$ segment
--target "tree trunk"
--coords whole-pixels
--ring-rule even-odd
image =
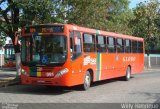
[[[15,37],[16,36],[12,37],[12,41],[14,46],[15,53],[16,63],[16,72],[17,70],[16,74],[16,78],[19,78],[21,71],[21,60],[20,53],[21,55],[20,50],[20,44],[19,46],[18,42],[16,46],[14,42],[15,41]]]
[[[148,57],[148,66],[146,67],[151,68],[151,65],[150,56],[146,56]]]
[[[8,37],[9,35],[12,40],[14,46],[16,61],[16,67],[17,73],[16,77],[20,78],[19,77],[21,71],[21,69],[20,62],[21,64],[20,51],[20,45],[19,44],[15,45],[15,32],[18,31],[19,22],[19,18],[20,14],[19,16],[20,9],[19,9],[17,4],[15,4],[17,3],[13,1],[15,0],[7,0],[11,10],[10,13],[11,11],[10,15],[11,13],[11,17],[10,18],[12,19],[8,19],[10,22],[10,30],[8,35]]]
[[[150,54],[149,50],[147,50],[147,56],[148,60],[147,64],[147,68],[151,68],[151,65]]]

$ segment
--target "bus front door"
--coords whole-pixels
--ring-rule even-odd
[[[76,84],[80,84],[82,81],[83,79],[82,72],[83,74],[82,70],[83,72],[82,67],[83,62],[82,49],[82,45],[81,36],[80,32],[76,31],[72,31],[71,33],[70,31],[70,53],[71,57],[70,57],[71,59],[72,73],[74,77],[74,81],[76,77],[76,81],[73,82]]]

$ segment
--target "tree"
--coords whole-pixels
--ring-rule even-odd
[[[14,34],[16,30],[17,32],[18,28],[20,28],[24,26],[33,24],[34,23],[46,23],[51,22],[51,17],[53,9],[53,6],[51,1],[49,0],[14,0],[1,0],[0,5],[0,18],[1,16],[0,23],[0,30],[7,34],[12,40],[14,43]],[[15,48],[15,52],[20,52],[16,50],[16,45]]]
[[[132,27],[133,31],[133,35],[143,37],[145,40],[145,47],[147,51],[148,57],[150,53],[150,47],[156,43],[156,39],[158,35],[158,29],[156,23],[157,17],[158,19],[159,4],[158,0],[149,0],[151,1],[147,2],[142,3],[142,2],[133,10],[135,17],[131,22]],[[150,60],[150,58],[148,58],[149,62],[148,63],[148,67],[151,67]]]
[[[0,0],[0,30],[12,39],[12,42],[14,42],[15,38],[14,33],[20,28],[26,25],[36,24],[43,23],[48,23],[53,21],[54,20],[52,16],[53,10],[53,5],[51,0]],[[14,45],[14,47],[16,55],[20,56],[20,55],[17,54],[20,52],[19,47],[18,45]],[[16,56],[16,61],[17,63],[20,62],[20,57],[18,57]],[[16,68],[18,68],[17,72],[17,76],[19,75],[20,71],[19,67]]]
[[[0,34],[0,50],[2,46],[3,47],[5,45],[5,41],[6,39],[3,33],[1,31]]]
[[[127,34],[131,35],[132,34],[132,30],[129,26],[130,20],[132,20],[134,17],[132,10],[129,9],[129,1],[127,0],[109,0],[110,2],[109,6],[107,8],[107,24],[106,22],[107,30],[110,31],[120,33]]]
[[[129,34],[131,30],[128,28],[128,24],[133,15],[131,9],[130,11],[128,7],[129,5],[129,1],[127,0],[98,0],[100,1],[94,0],[88,0],[90,1],[82,0],[77,1],[73,0],[54,0],[55,3],[53,4],[58,4],[54,7],[58,7],[56,10],[57,17],[61,18],[61,21],[59,22],[66,23],[72,23],[87,27],[104,30],[122,33],[126,33]],[[129,18],[128,16],[129,14]]]
[[[106,28],[105,21],[106,23],[106,5],[109,3],[105,0],[101,0],[97,2],[97,0],[88,0],[90,1],[82,0],[76,0],[78,1],[72,0],[65,0],[64,4],[66,4],[66,11],[67,15],[66,18],[68,21],[68,23],[74,23],[82,26],[105,30]]]

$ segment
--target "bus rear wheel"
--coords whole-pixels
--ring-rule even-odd
[[[83,91],[84,90],[88,90],[90,88],[91,82],[91,75],[89,71],[87,71],[84,78],[84,82],[81,87]]]
[[[131,77],[131,68],[129,67],[127,67],[126,72],[126,74],[124,78],[125,81],[129,81]]]

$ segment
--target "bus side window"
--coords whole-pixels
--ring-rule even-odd
[[[97,40],[97,52],[106,52],[106,38],[103,36],[98,35],[96,38],[97,38],[96,42]]]
[[[137,53],[138,51],[138,46],[137,41],[132,40],[132,53]]]
[[[131,41],[127,39],[126,41],[125,39],[125,53],[131,53]]]
[[[81,36],[80,32],[74,31],[75,32],[70,32],[70,48],[71,56],[71,60],[73,60],[79,57],[82,53],[82,49],[81,45],[82,47],[81,40]]]
[[[115,53],[116,52],[115,45],[115,38],[111,37],[108,37],[107,43],[108,45],[108,53]]]
[[[85,52],[94,52],[95,50],[95,39],[94,35],[90,34],[86,34],[86,32],[83,36],[83,45],[84,49],[83,47],[84,51]]]
[[[138,53],[143,53],[143,42],[140,42],[139,40],[138,45]]]
[[[123,47],[124,43],[123,45],[123,39],[119,38],[117,38],[116,43],[117,53],[124,53],[124,45]]]

